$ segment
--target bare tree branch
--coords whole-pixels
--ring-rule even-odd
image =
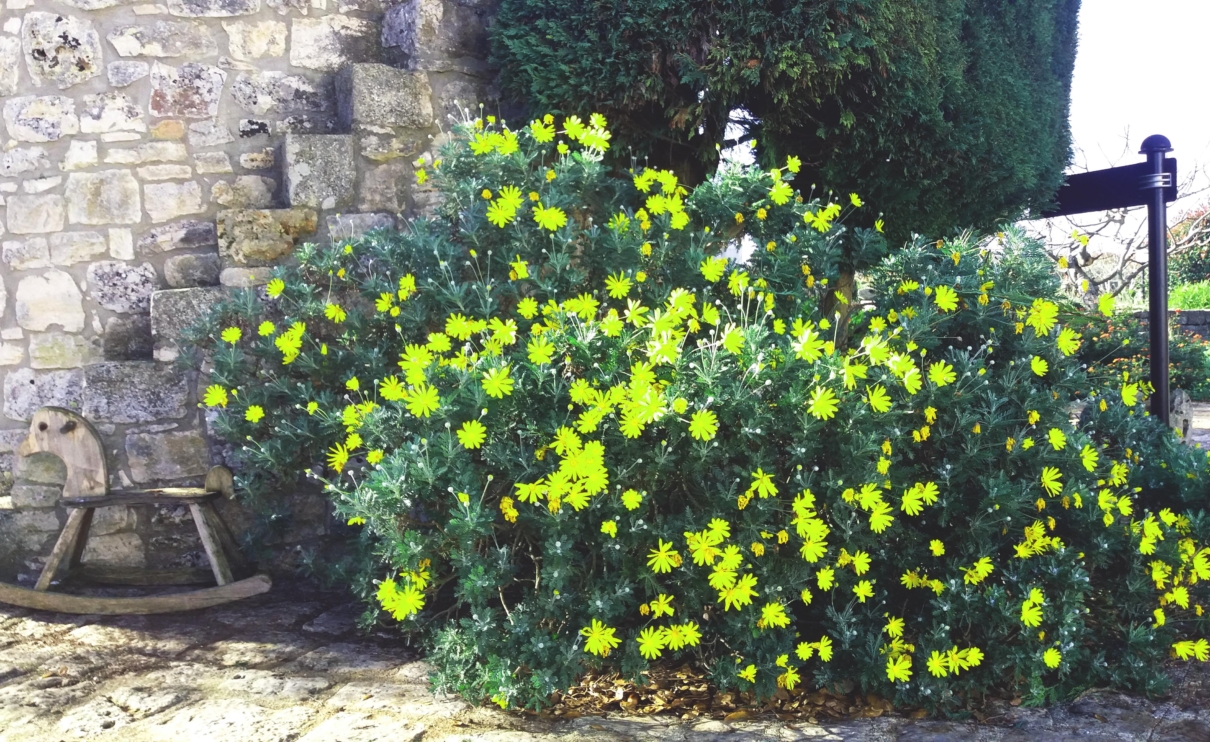
[[[1040,240],[1050,256],[1066,268],[1062,270],[1065,289],[1092,307],[1102,294],[1117,295],[1132,286],[1148,267],[1146,207],[1130,208],[1032,221],[1022,224],[1026,231]],[[1170,259],[1210,241],[1210,169],[1194,162],[1178,182],[1178,202],[1195,205],[1169,216],[1168,253]],[[1122,152],[1108,159],[1113,167],[1133,155],[1128,130],[1124,133]],[[1073,172],[1088,172],[1086,154],[1080,149],[1074,153]]]

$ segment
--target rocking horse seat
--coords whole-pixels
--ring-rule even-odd
[[[61,498],[62,504],[73,507],[131,506],[136,505],[186,505],[211,501],[219,497],[221,493],[199,488],[183,487],[179,488],[156,488],[140,490],[112,491],[105,495],[68,498]]]
[[[45,407],[37,411],[31,421],[29,437],[19,446],[18,454],[52,453],[64,461],[67,472],[61,501],[68,507],[66,522],[33,590],[0,583],[0,601],[37,609],[74,613],[120,614],[144,614],[198,609],[263,593],[272,587],[270,577],[260,573],[237,581],[234,574],[251,572],[240,553],[238,546],[214,507],[214,499],[233,496],[233,476],[226,467],[214,466],[207,474],[203,487],[173,487],[109,492],[107,463],[99,434],[85,418],[63,408]],[[172,585],[197,584],[196,570],[155,570],[139,574],[81,564],[96,507],[182,505],[188,506],[208,560],[215,587],[183,593],[126,598],[102,598],[48,592],[62,570],[75,577],[101,577],[109,584]]]

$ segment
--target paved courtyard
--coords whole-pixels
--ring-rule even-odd
[[[511,742],[525,740],[808,740],[956,742],[960,740],[1047,741],[1142,740],[1204,742],[1210,740],[1210,667],[1185,664],[1174,670],[1175,688],[1169,699],[1155,704],[1114,694],[1091,694],[1069,706],[1044,711],[1000,704],[982,725],[907,719],[889,714],[835,723],[757,716],[730,722],[706,717],[682,721],[677,715],[585,716],[570,720],[517,715],[431,695],[425,683],[428,667],[399,636],[360,633],[354,624],[360,609],[343,595],[319,592],[302,584],[279,584],[269,593],[243,602],[186,614],[145,617],[71,617],[0,607],[0,742],[54,742],[80,740],[104,742],[410,742]]]

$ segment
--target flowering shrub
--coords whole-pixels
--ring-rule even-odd
[[[1118,315],[1106,320],[1092,321],[1085,329],[1086,343],[1081,350],[1081,357],[1088,365],[1090,375],[1098,381],[1121,377],[1124,373],[1137,378],[1146,378],[1149,374],[1150,355],[1147,323],[1135,317]],[[1170,386],[1186,390],[1194,400],[1210,399],[1210,345],[1200,336],[1182,331],[1174,320],[1170,323],[1169,364]]]
[[[797,161],[773,171],[731,169],[688,193],[671,174],[637,166],[619,178],[600,164],[609,134],[596,116],[509,129],[489,119],[465,125],[420,172],[445,198],[436,215],[346,244],[302,249],[297,267],[281,270],[260,299],[248,293],[224,307],[213,333],[213,380],[206,395],[220,433],[243,446],[241,485],[255,489],[307,468],[325,481],[337,510],[374,550],[354,585],[409,631],[427,632],[439,686],[506,706],[538,706],[588,668],[610,665],[635,678],[652,661],[693,661],[709,667],[717,684],[769,695],[849,680],[904,704],[953,709],[974,693],[1013,689],[1037,703],[1099,684],[1159,692],[1165,657],[1207,659],[1210,558],[1205,454],[1184,446],[1145,414],[1146,385],[1133,376],[1095,385],[1077,363],[1082,338],[1056,300],[1059,282],[1036,247],[1011,231],[985,248],[966,240],[911,245],[881,261],[868,277],[875,299],[841,325],[819,309],[835,288],[841,254],[875,256],[886,251],[879,231],[845,227],[860,197],[824,202],[791,186]],[[753,251],[744,264],[721,256],[744,245]],[[1086,403],[1073,423],[1072,400]]]

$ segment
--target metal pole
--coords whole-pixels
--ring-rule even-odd
[[[1170,402],[1169,389],[1168,288],[1165,187],[1169,185],[1164,169],[1165,155],[1173,149],[1168,139],[1160,135],[1153,135],[1144,140],[1139,154],[1146,154],[1150,172],[1140,183],[1141,190],[1151,190],[1148,205],[1149,249],[1149,268],[1148,272],[1149,304],[1150,376],[1154,391],[1151,400],[1151,412],[1165,424],[1169,424]]]

